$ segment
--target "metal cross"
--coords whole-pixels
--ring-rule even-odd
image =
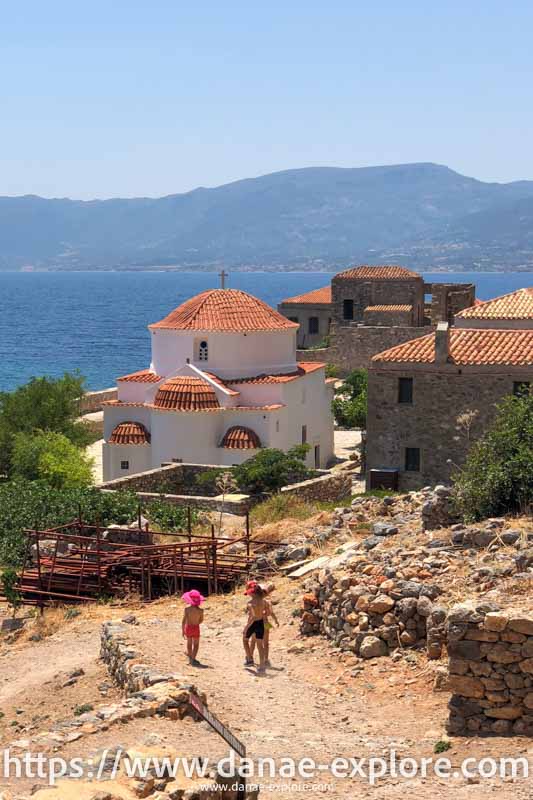
[[[219,274],[219,276],[221,280],[221,289],[225,289],[225,279],[230,276],[222,268],[222,270]]]

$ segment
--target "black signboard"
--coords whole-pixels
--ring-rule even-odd
[[[195,710],[227,743],[241,758],[246,758],[246,748],[244,744],[234,736],[228,728],[211,712],[207,709],[198,696],[194,693],[190,692],[189,703]]]

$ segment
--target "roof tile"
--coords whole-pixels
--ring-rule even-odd
[[[252,449],[259,449],[261,445],[260,439],[254,431],[244,426],[233,426],[227,430],[219,446],[228,449],[237,449],[241,450]]]
[[[196,411],[220,407],[215,390],[208,382],[200,378],[188,376],[178,376],[167,381],[158,389],[154,402],[156,408],[185,411]]]
[[[527,287],[499,297],[486,301],[463,310],[456,315],[459,319],[499,320],[533,319],[533,287]]]
[[[117,381],[127,382],[148,383],[156,383],[163,380],[163,376],[159,376],[152,372],[148,369],[145,369],[117,378]]]
[[[331,304],[332,298],[331,285],[329,285],[324,287],[310,291],[306,293],[291,297],[281,300],[282,304]]]
[[[497,365],[528,366],[533,365],[533,330],[509,330],[466,328],[452,328],[449,333],[450,337],[449,345],[451,362],[460,365]],[[424,363],[429,364],[435,362],[435,333],[412,340],[375,355],[372,359],[373,362],[404,363]]]
[[[403,280],[418,279],[422,281],[422,276],[415,272],[403,267],[395,265],[363,265],[354,267],[339,273],[335,277],[335,279],[385,280]]]
[[[150,443],[150,435],[146,429],[142,424],[134,422],[122,422],[115,427],[109,439],[109,444],[130,445],[142,445]]]
[[[162,320],[149,326],[152,329],[165,329],[189,331],[217,331],[222,332],[267,331],[297,329],[298,324],[292,322],[262,301],[243,291],[232,289],[219,289],[204,292],[188,300],[169,314]]]

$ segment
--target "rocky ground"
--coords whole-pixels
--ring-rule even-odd
[[[200,656],[202,668],[190,667],[185,660],[180,630],[181,603],[173,597],[149,605],[95,606],[68,620],[62,612],[47,612],[49,623],[30,621],[22,632],[4,636],[1,641],[0,732],[3,746],[13,739],[22,740],[72,714],[78,705],[114,702],[119,698],[97,657],[102,620],[127,618],[128,635],[148,665],[163,671],[179,672],[206,692],[211,708],[248,747],[249,756],[310,757],[322,764],[337,756],[358,757],[380,756],[394,750],[402,756],[431,758],[440,747],[455,767],[466,757],[527,756],[533,759],[533,742],[524,736],[484,738],[476,734],[446,738],[448,691],[435,691],[435,679],[447,662],[428,659],[424,648],[399,647],[394,658],[365,658],[321,636],[301,636],[299,612],[302,595],[310,590],[318,573],[293,580],[284,574],[287,548],[277,547],[270,560],[276,586],[276,610],[282,626],[272,636],[272,667],[264,677],[244,668],[241,640],[245,600],[241,591],[208,599]],[[287,527],[286,535],[310,557],[323,556],[334,561],[326,568],[342,574],[348,570],[370,584],[378,578],[398,583],[430,583],[438,587],[438,602],[448,606],[465,597],[527,606],[530,587],[529,519],[491,520],[480,525],[426,530],[433,501],[443,511],[434,493],[417,493],[401,498],[359,498],[351,508]],[[529,783],[519,779],[413,778],[385,777],[373,788],[359,778],[337,779],[320,774],[317,782],[331,787],[305,791],[308,796],[401,798],[439,798],[530,797]],[[118,728],[104,726],[84,741],[64,744],[57,750],[66,757],[83,756],[120,744],[127,748],[155,746],[188,755],[222,756],[227,751],[221,739],[203,723],[153,718],[133,720]],[[12,781],[8,788],[16,796],[29,797],[34,781]],[[278,789],[262,796],[283,798],[287,793]]]

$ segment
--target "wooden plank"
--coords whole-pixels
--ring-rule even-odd
[[[293,572],[289,573],[288,578],[299,578],[304,576],[310,572],[321,568],[326,565],[329,560],[328,556],[322,556],[304,565],[297,569]]]

